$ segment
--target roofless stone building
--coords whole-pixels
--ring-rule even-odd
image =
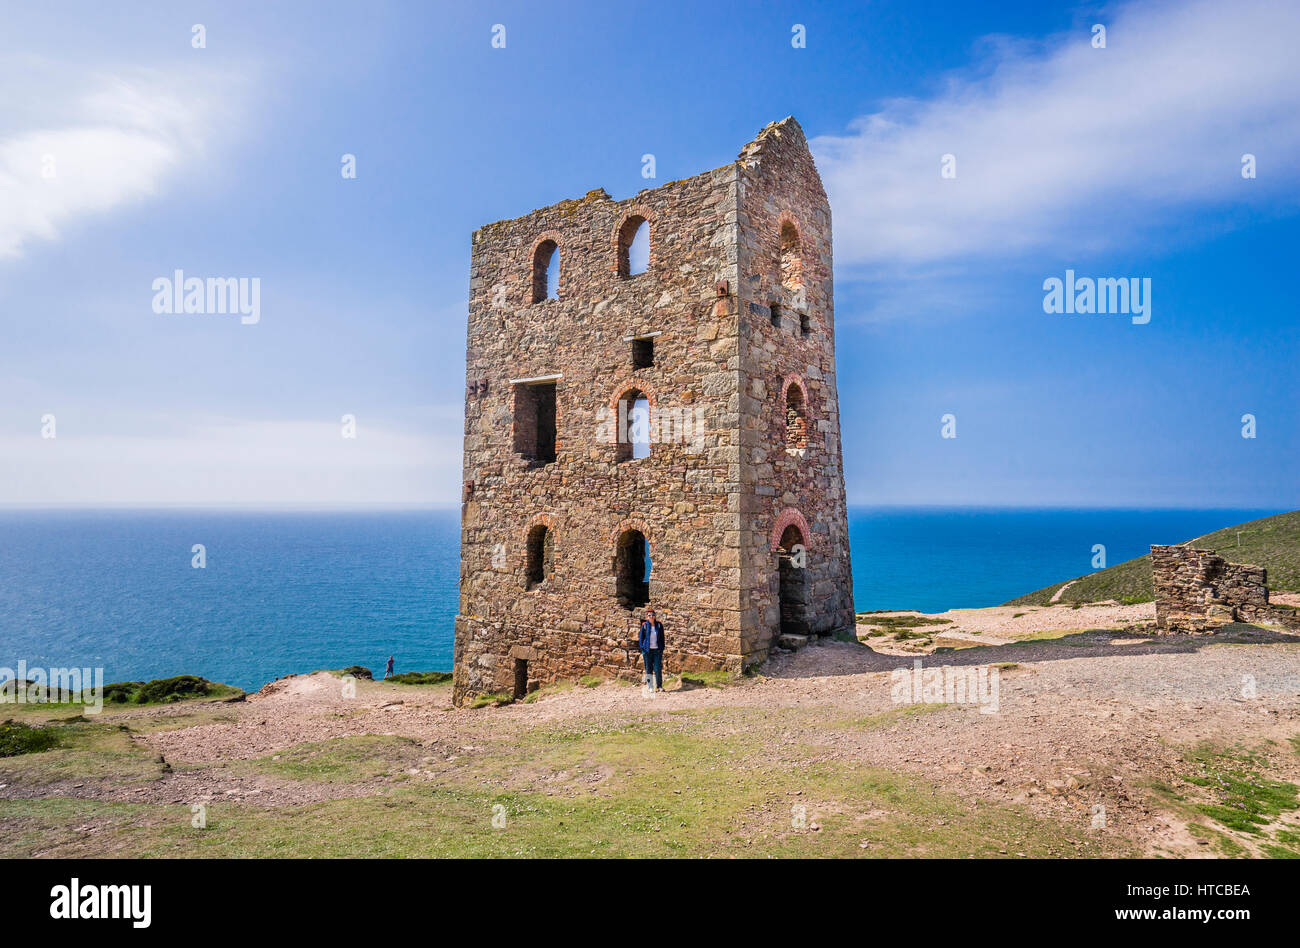
[[[799,124],[791,117],[766,127],[732,164],[615,202],[601,189],[474,232],[469,301],[459,616],[455,624],[454,700],[494,692],[526,693],[540,683],[588,674],[640,678],[637,627],[648,602],[667,626],[666,671],[739,669],[764,660],[783,636],[823,636],[854,628],[848,535],[835,375],[830,206]]]

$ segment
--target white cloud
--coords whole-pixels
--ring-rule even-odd
[[[1300,32],[1300,5],[1264,0],[1204,1],[1189,3],[1130,4],[1083,22],[1076,30],[1032,47],[997,40],[989,68],[951,79],[931,100],[891,100],[880,112],[855,120],[848,135],[819,137],[811,143],[835,210],[837,264],[907,267],[1049,249],[1083,253],[1138,243],[1159,228],[1184,227],[1188,208],[1224,211],[1244,205],[1294,211],[1300,139],[1300,60],[1293,49]],[[1093,21],[1107,25],[1107,49],[1092,49],[1090,27]],[[1241,154],[1257,155],[1259,179],[1241,179]],[[941,179],[939,161],[945,153],[956,156],[957,178]]]
[[[432,409],[420,430],[410,431],[382,426],[362,415],[357,420],[357,438],[343,438],[339,422],[212,420],[179,431],[170,422],[161,434],[81,432],[70,418],[60,414],[56,439],[42,439],[35,424],[28,435],[0,435],[0,497],[6,503],[26,504],[251,505],[281,504],[358,505],[381,503],[419,504],[453,502],[459,499],[461,431],[458,405]]]
[[[0,68],[0,235],[0,260],[16,258],[32,240],[55,240],[63,227],[159,192],[169,174],[201,154],[214,129],[228,116],[233,80],[219,75],[173,70],[92,71],[74,65],[26,57]]]

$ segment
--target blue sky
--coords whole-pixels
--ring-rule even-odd
[[[1295,6],[1247,0],[1232,4],[867,3],[437,4],[5,4],[0,62],[0,504],[419,504],[457,501],[470,232],[479,226],[603,186],[615,197],[725,164],[768,122],[794,113],[809,135],[831,197],[835,229],[837,349],[847,483],[851,503],[1296,507],[1300,448],[1295,258],[1300,246],[1300,65],[1289,48],[1300,27]],[[1042,281],[1070,269],[1082,276],[1150,278],[1152,320],[1044,314]],[[151,282],[174,272],[260,279],[262,318],[155,314]],[[957,416],[957,438],[940,438],[943,414]],[[340,437],[342,415],[356,416],[358,438]],[[1256,415],[1257,438],[1241,438],[1243,413]],[[657,179],[641,178],[643,154],[655,154]],[[342,155],[356,155],[357,178],[340,176]],[[955,155],[957,177],[940,177],[941,155]],[[1244,153],[1256,155],[1258,177],[1240,176]],[[41,438],[44,415],[56,416],[57,438]],[[1096,23],[1107,26],[1105,49],[1090,45]],[[806,27],[806,48],[791,46],[793,24]],[[505,49],[491,47],[493,25],[505,25]],[[205,48],[192,47],[192,25],[205,26]]]

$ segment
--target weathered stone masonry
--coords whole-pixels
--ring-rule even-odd
[[[473,237],[468,328],[460,599],[455,638],[454,698],[504,691],[520,694],[543,682],[586,675],[639,677],[636,631],[648,598],[668,627],[667,670],[734,670],[763,660],[782,634],[829,635],[854,625],[835,371],[830,208],[801,129],[792,118],[766,127],[732,164],[615,202],[602,190],[478,229]],[[638,402],[649,408],[650,455],[633,458],[626,422]],[[642,221],[649,226],[650,264],[632,276],[628,248]],[[546,265],[559,253],[558,288],[547,286]],[[646,547],[653,567],[645,584]]]
[[[1291,611],[1270,606],[1266,570],[1256,566],[1230,563],[1213,551],[1182,546],[1152,545],[1151,550],[1157,627],[1168,631],[1211,632],[1226,624],[1237,622],[1285,626],[1300,630],[1300,617]]]

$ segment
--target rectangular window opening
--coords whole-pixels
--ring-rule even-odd
[[[638,338],[632,340],[632,355],[633,367],[637,369],[651,368],[654,364],[654,338]]]
[[[548,382],[515,385],[514,449],[517,453],[528,459],[533,467],[543,466],[556,461],[556,384],[552,381]]]

